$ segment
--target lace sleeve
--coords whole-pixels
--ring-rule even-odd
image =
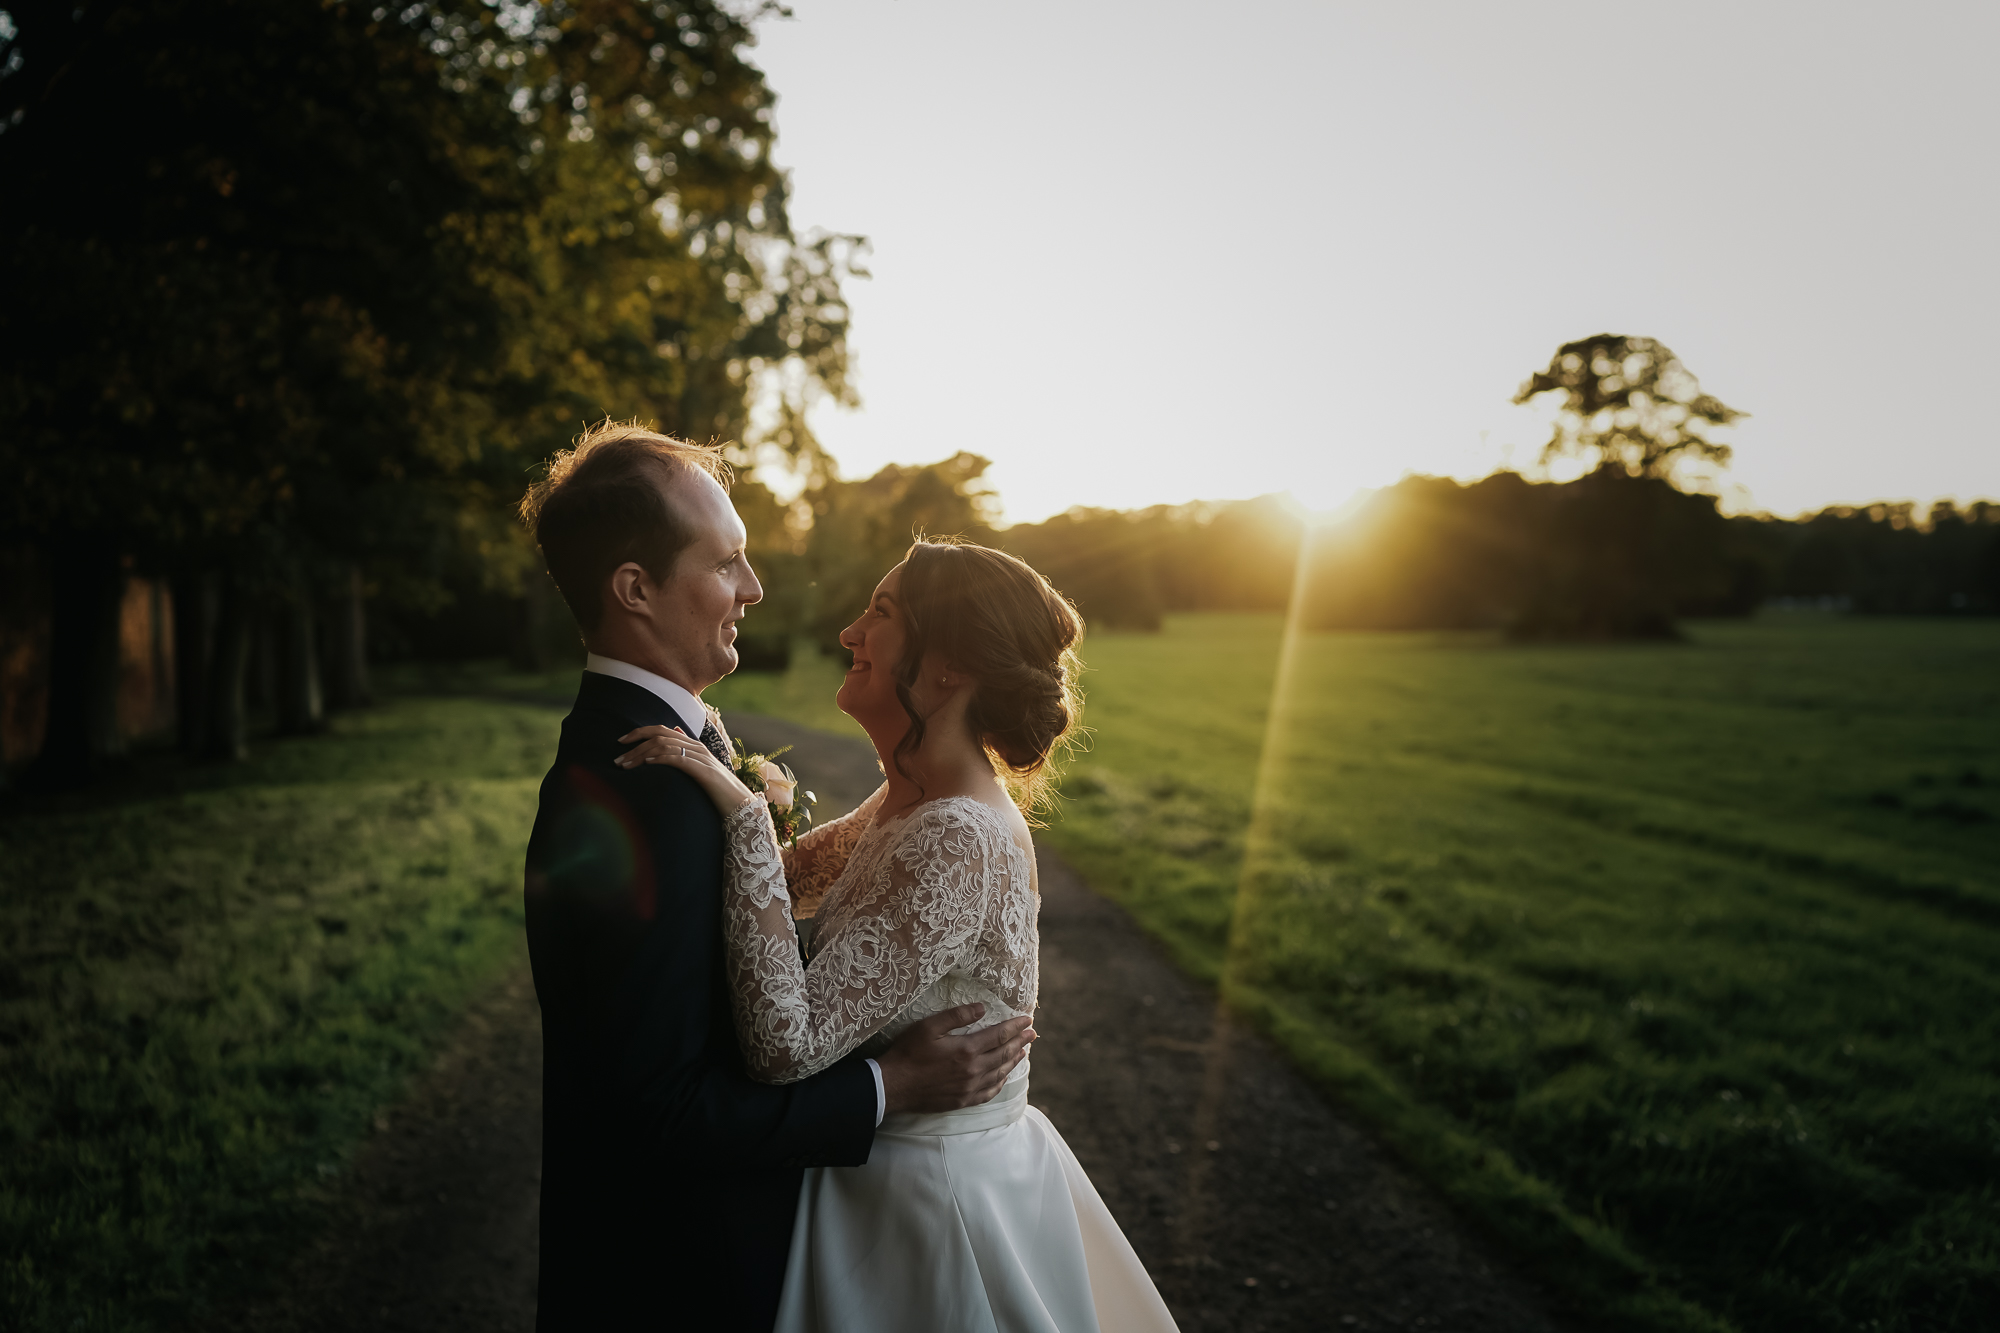
[[[872,823],[885,797],[887,786],[885,782],[855,811],[815,828],[798,839],[797,845],[782,851],[785,875],[795,916],[808,917],[814,915],[821,899],[842,873],[854,847]]]
[[[976,944],[994,898],[1007,884],[1007,854],[991,821],[950,805],[920,810],[865,889],[866,909],[847,921],[806,970],[797,956],[781,859],[765,806],[748,802],[726,822],[724,931],[738,1036],[751,1074],[763,1082],[786,1083],[804,1079],[832,1065],[901,1012],[916,996],[960,962]]]

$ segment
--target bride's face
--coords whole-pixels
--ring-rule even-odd
[[[898,598],[903,566],[899,564],[880,581],[863,613],[840,634],[840,643],[854,655],[852,664],[836,696],[837,706],[867,727],[877,723],[891,725],[908,719],[896,694],[895,672],[902,659],[907,636],[903,609]]]

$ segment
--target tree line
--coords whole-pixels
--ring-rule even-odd
[[[1665,481],[1600,470],[1566,483],[1536,482],[1506,470],[1472,483],[1416,475],[1380,491],[1346,521],[1316,530],[1283,497],[1124,512],[1078,511],[996,534],[1000,543],[1042,569],[1076,600],[1093,627],[1155,630],[1166,611],[1285,610],[1296,569],[1306,573],[1298,610],[1312,629],[1489,629],[1521,639],[1673,637],[1684,618],[1747,616],[1775,600],[1861,614],[2000,615],[2000,504],[1940,502],[1921,514],[1908,502],[1832,507],[1798,519],[1721,515],[1710,495],[1681,491]]]
[[[1359,630],[1485,629],[1525,640],[1671,638],[1687,618],[1748,616],[1777,598],[1865,614],[2000,615],[2000,504],[1836,507],[1797,519],[1722,515],[1713,496],[1611,466],[1561,484],[1502,470],[1473,483],[1415,475],[1382,490],[1340,523],[1318,526],[1285,496],[1117,511],[1079,508],[1038,523],[996,528],[997,497],[983,487],[987,459],[962,453],[928,466],[893,465],[864,480],[820,482],[787,506],[754,481],[736,488],[767,597],[744,624],[745,667],[777,667],[794,641],[837,652],[837,635],[917,532],[958,533],[1008,549],[1047,574],[1097,630],[1153,631],[1174,611],[1287,611],[1298,572],[1304,571],[1298,614],[1309,628]],[[499,652],[499,607],[483,652]]]
[[[535,464],[605,414],[648,416],[673,433],[811,453],[803,412],[814,395],[848,396],[842,290],[859,238],[792,233],[784,177],[771,159],[773,95],[746,56],[761,9],[706,0],[423,0],[399,7],[255,0],[111,2],[12,7],[0,32],[0,462],[14,483],[0,499],[0,558],[13,586],[0,613],[45,626],[48,692],[39,779],[74,782],[117,760],[124,743],[115,715],[121,606],[133,579],[170,586],[179,744],[210,758],[242,754],[255,664],[271,664],[276,722],[286,732],[317,729],[325,708],[367,699],[368,624],[429,616],[466,597],[517,594],[534,558],[508,513]]]
[[[1518,638],[1672,637],[1684,617],[1746,616],[1777,598],[1845,611],[1912,614],[1993,614],[2000,611],[2000,506],[1980,501],[1962,510],[1942,502],[1921,519],[1909,504],[1830,508],[1810,517],[1721,516],[1711,496],[1681,492],[1660,481],[1596,473],[1566,484],[1533,483],[1508,471],[1468,484],[1435,478],[1410,478],[1380,493],[1351,523],[1321,535],[1309,564],[1308,622],[1319,628],[1498,628]]]

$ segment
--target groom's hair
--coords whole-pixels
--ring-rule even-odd
[[[670,481],[698,471],[727,487],[731,474],[718,446],[701,446],[664,435],[632,422],[605,420],[551,459],[545,476],[531,485],[519,505],[520,518],[532,529],[551,576],[585,636],[594,632],[604,616],[603,589],[610,572],[627,562],[638,563],[655,582],[663,581],[697,533],[667,495]]]

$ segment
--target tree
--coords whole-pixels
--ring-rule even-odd
[[[55,655],[73,665],[103,654],[98,622],[129,567],[172,577],[188,608],[182,743],[218,755],[243,750],[243,671],[252,639],[282,620],[280,722],[310,730],[316,711],[313,602],[331,600],[336,699],[364,697],[355,589],[410,607],[438,606],[464,579],[512,591],[534,558],[507,514],[531,466],[602,415],[652,417],[674,432],[754,443],[752,403],[771,404],[771,442],[798,455],[815,447],[798,422],[815,394],[846,396],[844,278],[859,239],[792,236],[771,151],[773,97],[745,56],[753,19],[708,0],[556,0],[543,4],[425,3],[370,11],[339,3],[161,0],[37,7],[0,36],[0,283],[0,462],[19,483],[0,504],[0,541],[38,547],[58,584]],[[96,726],[108,673],[94,666],[61,676],[46,757],[73,778],[109,754]]]
[[[1163,551],[1174,535],[1161,510],[1135,512],[1077,507],[1035,524],[1016,525],[1000,535],[1004,548],[1033,566],[1072,601],[1091,628],[1157,632],[1165,609],[1159,574]]]
[[[1632,476],[1614,465],[1606,465],[1568,484],[1546,487],[1529,548],[1528,576],[1519,610],[1506,627],[1516,639],[1677,639],[1676,617],[1687,603],[1719,600],[1729,591],[1729,527],[1712,496],[1681,491],[1658,476]]]
[[[1551,391],[1564,395],[1553,432],[1543,451],[1544,464],[1562,457],[1577,457],[1601,466],[1614,466],[1634,477],[1668,478],[1685,462],[1693,459],[1724,467],[1730,459],[1730,446],[1709,439],[1709,432],[1747,416],[1702,392],[1697,379],[1665,345],[1651,338],[1601,334],[1560,346],[1547,368],[1531,376],[1512,399],[1518,406]]]
[[[1563,395],[1543,463],[1569,456],[1595,465],[1587,476],[1562,491],[1541,517],[1529,594],[1510,630],[1523,638],[1675,638],[1674,609],[1688,599],[1689,578],[1712,593],[1728,531],[1710,496],[1688,495],[1673,485],[1693,465],[1727,466],[1731,450],[1710,435],[1746,415],[1702,391],[1696,378],[1665,345],[1651,338],[1601,334],[1562,345],[1545,369],[1528,378],[1512,400],[1519,405],[1552,391]]]
[[[1167,610],[1283,610],[1287,605],[1304,529],[1300,514],[1284,497],[1267,496],[1241,502],[1198,502],[1126,512],[1078,507],[1037,524],[1010,527],[1000,538],[1006,549],[1032,564],[1073,601],[1092,628],[1157,631]]]
[[[1447,478],[1410,476],[1374,494],[1351,518],[1327,531],[1312,547],[1303,607],[1307,625],[1321,629],[1378,629],[1489,628],[1507,625],[1521,613],[1523,585],[1550,487],[1534,487],[1516,473],[1502,471],[1466,486]]]

